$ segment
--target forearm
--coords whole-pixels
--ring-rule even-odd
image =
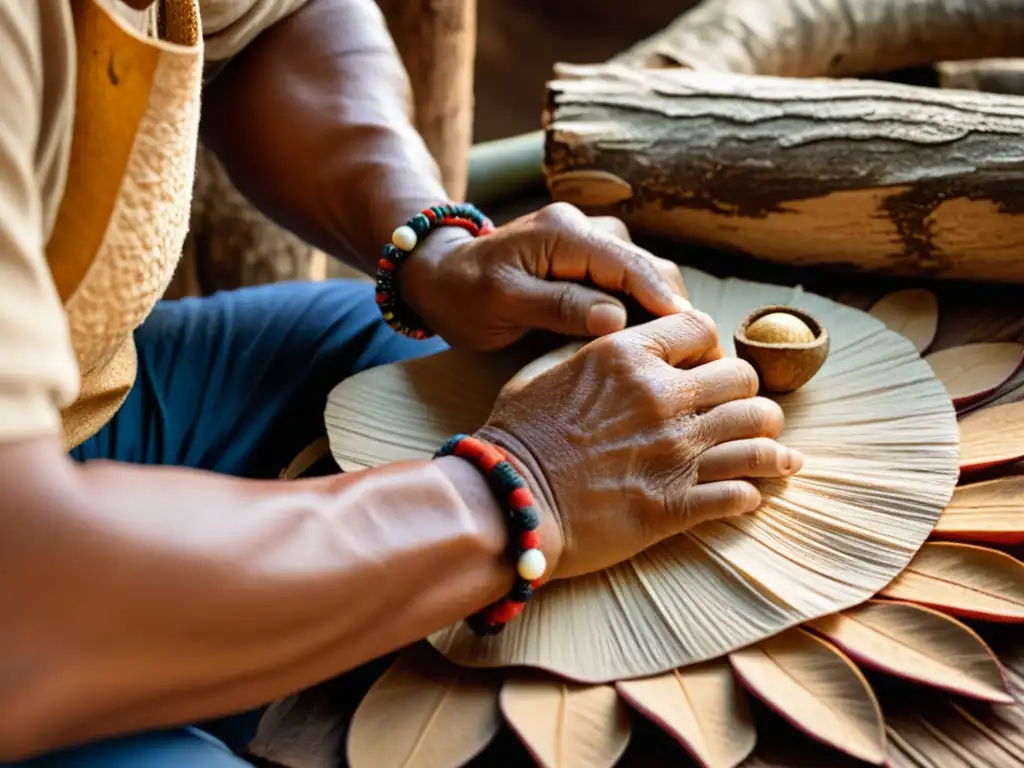
[[[506,537],[500,512],[479,472],[457,458],[286,483],[234,480],[196,471],[103,464],[67,466],[36,479],[45,492],[19,498],[19,487],[32,485],[31,476],[5,485],[5,509],[0,524],[0,696],[0,760],[112,734],[202,719],[257,706],[335,675],[453,623],[503,595],[515,576],[504,556]],[[22,471],[34,474],[27,460]]]
[[[268,215],[323,250],[346,259],[371,273],[393,229],[418,211],[447,197],[435,163],[409,119],[409,81],[375,0],[311,0],[306,6],[262,35],[224,69],[206,91],[204,107],[204,137],[241,190]]]

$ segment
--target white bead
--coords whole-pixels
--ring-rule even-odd
[[[394,230],[392,237],[393,244],[398,248],[404,251],[411,251],[416,247],[418,240],[416,233],[412,228],[406,225],[402,225]]]
[[[529,581],[533,581],[542,577],[546,571],[547,567],[546,559],[542,551],[538,549],[530,549],[523,552],[520,557],[517,564],[517,571],[519,576],[523,579]]]

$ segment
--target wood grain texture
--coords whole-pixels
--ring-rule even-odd
[[[545,169],[552,194],[589,212],[619,215],[636,231],[748,253],[763,259],[803,266],[826,265],[890,274],[1024,283],[1024,262],[1017,257],[1024,243],[1024,98],[958,91],[943,91],[881,82],[800,80],[677,70],[635,71],[622,66],[560,66],[547,92]],[[630,197],[608,205],[609,173],[632,191]],[[590,185],[580,171],[601,172],[600,181]],[[559,183],[565,173],[574,173],[573,184]]]
[[[798,77],[839,76],[932,64],[936,61],[1020,55],[1024,50],[1024,7],[1016,0],[718,0],[706,0],[661,31],[633,46],[618,57],[620,62],[636,66],[666,67],[681,66],[744,73]]]

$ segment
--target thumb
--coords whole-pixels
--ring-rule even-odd
[[[600,336],[619,331],[626,327],[627,317],[626,309],[621,302],[595,289],[572,282],[550,281],[525,276],[522,283],[515,292],[513,302],[515,316],[513,320],[524,327],[534,330],[545,330],[567,336],[586,337]]]

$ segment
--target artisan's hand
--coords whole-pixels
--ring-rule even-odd
[[[557,203],[505,225],[486,237],[474,239],[447,231],[433,232],[402,268],[400,288],[402,299],[452,346],[482,351],[498,349],[512,344],[530,330],[546,330],[573,337],[596,337],[625,328],[627,314],[621,302],[609,293],[631,296],[653,315],[663,316],[687,307],[685,291],[678,267],[632,244],[622,221],[608,217],[590,218],[569,204]]]
[[[591,342],[574,355],[523,384],[509,384],[499,398],[481,436],[505,448],[526,470],[550,519],[541,539],[548,544],[555,579],[598,570],[623,561],[657,542],[707,520],[750,512],[760,506],[760,492],[747,478],[787,476],[802,467],[802,456],[774,441],[783,428],[783,412],[773,401],[755,396],[758,384],[754,370],[742,360],[722,357],[713,321],[701,312],[689,311],[657,319]]]

